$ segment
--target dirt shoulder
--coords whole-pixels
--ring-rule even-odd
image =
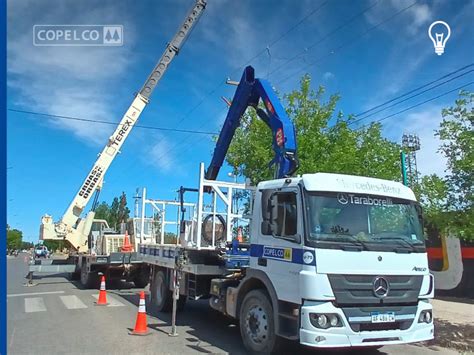
[[[430,345],[434,345],[442,347],[455,349],[461,352],[474,352],[474,301],[466,299],[436,299],[432,301],[434,310],[435,330],[435,339],[427,343]]]

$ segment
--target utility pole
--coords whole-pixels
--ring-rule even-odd
[[[405,153],[405,162],[406,176],[408,183],[409,187],[414,188],[418,181],[418,172],[417,165],[416,152],[420,150],[421,146],[419,137],[415,134],[408,134],[404,133],[402,137],[402,146]]]

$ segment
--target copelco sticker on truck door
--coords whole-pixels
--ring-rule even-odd
[[[263,257],[291,262],[292,260],[292,249],[290,248],[282,248],[270,247],[264,246],[263,255]]]

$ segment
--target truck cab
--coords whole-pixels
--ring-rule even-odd
[[[242,334],[248,348],[258,352],[269,348],[262,347],[273,334],[265,319],[270,317],[254,298],[253,307],[241,295],[249,290],[247,284],[260,284],[272,306],[275,334],[300,341],[304,345],[320,347],[378,346],[428,340],[433,338],[432,307],[428,300],[433,297],[433,278],[429,271],[423,232],[421,210],[412,191],[401,183],[372,178],[337,174],[318,173],[268,181],[258,184],[254,199],[253,215],[250,224],[250,264],[243,282],[232,293],[237,293],[242,300],[230,311],[240,318]]]

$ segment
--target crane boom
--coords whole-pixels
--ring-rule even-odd
[[[84,239],[87,238],[90,221],[81,223],[80,218],[81,214],[95,192],[100,190],[104,176],[113,161],[139,118],[143,110],[148,103],[152,93],[174,58],[179,52],[194,26],[204,11],[206,4],[206,0],[197,0],[193,7],[167,47],[128,109],[104,148],[60,221],[54,224],[54,232],[51,227],[52,222],[50,216],[44,216],[40,230],[40,239],[65,239],[77,249],[83,249]]]
[[[275,177],[280,178],[292,175],[298,169],[297,148],[297,144],[294,126],[280,102],[269,82],[265,80],[255,78],[254,70],[252,66],[247,66],[239,83],[218,139],[211,162],[206,171],[205,178],[209,180],[215,180],[223,163],[232,139],[236,130],[239,126],[241,117],[249,106],[254,107],[258,116],[267,124],[272,131],[272,146],[275,153],[275,158],[269,163],[275,166]],[[265,111],[258,106],[260,99],[264,103]]]

